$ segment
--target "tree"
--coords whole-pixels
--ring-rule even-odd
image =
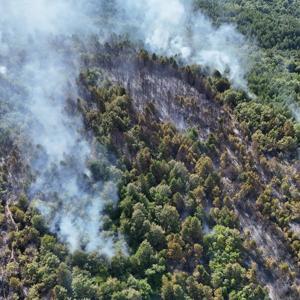
[[[230,84],[228,80],[224,78],[219,78],[215,80],[215,86],[216,90],[220,93],[222,93],[229,89],[230,88]]]
[[[151,287],[145,278],[140,280],[135,278],[134,276],[130,275],[127,281],[127,284],[130,289],[133,289],[139,292],[141,300],[142,299],[151,299],[151,296],[153,292]],[[131,299],[133,298],[128,298]]]
[[[184,241],[191,244],[193,243],[197,243],[201,242],[202,238],[202,233],[201,224],[198,218],[197,217],[193,217],[189,216],[191,217],[187,217],[180,227],[182,227],[181,232],[181,236]]]
[[[163,208],[159,213],[157,220],[161,225],[164,230],[168,233],[174,232],[178,232],[179,228],[180,221],[179,219],[179,215],[175,207],[165,204]]]
[[[251,283],[251,284],[245,286],[242,290],[238,291],[232,291],[229,296],[230,299],[233,300],[247,299],[252,300],[267,300],[269,299],[267,291],[262,288],[261,286]]]
[[[169,202],[172,192],[169,186],[166,184],[162,182],[162,183],[155,187],[153,187],[150,189],[150,193],[151,197],[155,201],[157,205],[163,205]]]
[[[130,270],[130,261],[128,256],[122,254],[122,253],[118,253],[111,258],[109,273],[110,274],[114,277],[119,278],[127,277]]]
[[[184,248],[184,243],[179,234],[172,234],[167,237],[168,245],[167,243],[168,248],[167,253],[167,257],[171,260],[180,264],[184,257],[183,246]]]
[[[59,286],[63,287],[66,292],[70,292],[71,290],[72,278],[72,274],[68,267],[65,263],[60,263],[60,264],[57,270],[57,282],[59,285]],[[60,287],[59,290],[61,290]]]
[[[244,94],[243,93],[232,89],[229,89],[225,91],[223,96],[224,98],[224,102],[228,105],[233,108],[234,107],[240,102],[241,102],[246,98]]]
[[[151,267],[146,270],[145,274],[149,283],[155,290],[162,285],[161,284],[161,279],[163,274],[165,274],[167,267],[166,269],[166,264],[164,259],[160,259],[158,263],[157,264],[153,264]]]
[[[126,289],[126,284],[123,282],[122,282],[115,278],[109,277],[108,277],[105,282],[102,283],[99,288],[99,294],[98,292],[99,298],[100,299],[107,300],[111,300],[113,295],[116,294],[117,296],[119,292]]]
[[[141,172],[147,172],[151,164],[151,154],[149,148],[143,148],[143,149],[139,151],[136,157],[136,161],[137,169]]]
[[[74,298],[79,299],[98,299],[97,294],[97,288],[92,279],[82,273],[78,272],[77,272],[73,274],[72,285],[72,289]]]
[[[216,225],[213,229],[213,232],[205,236],[204,241],[207,251],[207,253],[211,259],[210,264],[213,269],[215,265],[225,266],[223,265],[225,264],[239,262],[241,258],[242,242],[241,238],[239,234],[238,230],[225,227],[220,225]]]
[[[54,299],[61,300],[69,299],[68,298],[68,291],[63,287],[59,285],[56,285],[53,289],[53,295]]]
[[[131,259],[133,263],[136,267],[138,271],[142,274],[155,262],[155,256],[154,258],[155,253],[152,247],[148,241],[144,240],[141,244],[136,252],[132,257]]]
[[[189,295],[191,299],[198,300],[206,299],[207,300],[211,300],[213,299],[213,295],[212,290],[209,286],[206,286],[201,283],[198,283],[193,276],[189,276],[186,281],[187,289]]]
[[[202,156],[197,162],[195,168],[195,170],[199,177],[203,178],[204,179],[213,171],[213,167],[212,160],[207,156]]]
[[[230,263],[225,265],[221,268],[215,268],[215,269],[212,274],[212,284],[214,288],[225,288],[228,292],[234,290],[239,290],[246,282],[246,271],[245,269],[241,267],[241,265],[237,263],[233,263],[233,264]]]
[[[171,281],[167,276],[163,276],[162,281],[161,296],[163,300],[177,300],[186,299],[187,294],[185,293],[183,288],[178,284],[174,283],[172,279]]]
[[[149,232],[150,224],[150,223],[147,217],[147,212],[145,208],[141,203],[138,203],[134,205],[133,212],[130,224],[130,228],[129,237],[133,244],[137,244],[144,239],[146,233]]]
[[[34,228],[38,230],[39,232],[43,234],[44,233],[47,231],[46,225],[44,219],[41,215],[34,215],[31,220],[31,222]]]
[[[165,233],[161,226],[155,224],[151,224],[150,229],[146,236],[151,245],[157,250],[161,250],[162,249],[166,246],[166,242]]]

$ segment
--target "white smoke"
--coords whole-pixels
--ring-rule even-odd
[[[83,247],[88,251],[99,251],[108,255],[112,255],[113,243],[112,238],[104,237],[101,231],[101,212],[105,203],[117,200],[117,187],[110,181],[93,183],[87,165],[87,160],[92,157],[91,145],[82,137],[80,131],[83,126],[79,116],[70,116],[66,111],[68,99],[73,99],[75,105],[77,96],[76,79],[79,73],[79,60],[72,44],[72,36],[76,34],[82,37],[95,32],[95,28],[84,9],[84,1],[52,0],[1,0],[0,7],[2,14],[0,24],[0,47],[1,73],[24,88],[24,92],[13,99],[22,103],[22,112],[24,119],[19,122],[29,119],[30,124],[26,133],[29,137],[32,144],[37,146],[31,164],[36,179],[30,188],[30,193],[35,199],[34,203],[44,216],[51,230],[57,233],[59,237],[69,245],[72,251]],[[28,149],[23,147],[24,153],[28,154]]]
[[[217,70],[229,79],[235,87],[247,90],[247,85],[246,76],[249,64],[248,57],[250,49],[244,36],[237,31],[233,25],[226,24],[219,27],[214,27],[209,19],[202,14],[199,10],[195,10],[192,0],[170,0],[166,1],[156,0],[139,1],[133,0],[117,0],[114,12],[114,22],[111,31],[118,33],[125,33],[135,40],[141,40],[148,49],[161,55],[172,56],[179,55],[186,64],[199,64],[207,67],[212,71]]]
[[[6,75],[7,70],[5,66],[0,66],[0,74],[5,75]]]
[[[128,35],[133,42],[141,42],[144,47],[161,55],[177,56],[187,64],[197,63],[218,70],[229,78],[234,86],[246,89],[247,85],[245,80],[248,49],[244,38],[230,24],[215,28],[209,20],[199,12],[193,10],[192,1],[174,0],[114,0],[110,1],[92,0],[0,0],[1,15],[0,24],[0,75],[22,88],[22,92],[16,92],[10,101],[19,103],[21,116],[17,118],[18,124],[28,123],[26,133],[30,141],[35,147],[31,166],[36,178],[30,190],[31,195],[35,198],[35,204],[48,222],[50,229],[54,232],[74,250],[84,247],[88,251],[100,251],[109,255],[113,253],[114,241],[102,231],[101,213],[106,202],[117,202],[117,190],[114,177],[107,181],[93,183],[86,162],[94,156],[92,148],[96,146],[85,140],[81,133],[83,125],[79,116],[71,116],[66,112],[69,99],[76,100],[77,94],[76,79],[80,71],[80,59],[73,42],[73,36],[78,36],[83,42],[89,35],[97,35],[102,42],[113,33]],[[108,163],[107,156],[100,150],[100,158]],[[28,147],[23,147],[24,154],[28,155]]]

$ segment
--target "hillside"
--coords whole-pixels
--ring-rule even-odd
[[[237,25],[237,30],[257,44],[248,51],[250,64],[245,74],[248,87],[244,88],[234,65],[228,70],[212,69],[213,62],[196,63],[192,54],[189,63],[181,55],[166,55],[165,51],[151,49],[123,32],[114,33],[104,40],[92,35],[85,40],[86,28],[80,33],[77,24],[70,32],[70,37],[55,35],[47,20],[46,33],[42,31],[36,38],[31,27],[28,41],[23,41],[17,29],[18,52],[8,30],[3,38],[11,52],[10,57],[0,49],[0,65],[6,65],[7,69],[0,70],[0,228],[1,232],[0,247],[1,276],[0,299],[170,299],[245,300],[282,299],[295,300],[300,298],[300,125],[298,117],[299,89],[299,8],[296,1],[206,1],[196,0],[192,9],[199,9],[211,18],[216,27],[228,22]],[[113,24],[107,15],[114,14],[114,1],[107,3],[95,1],[97,9],[103,9],[107,24]],[[116,17],[116,26],[126,27],[123,14],[120,20]],[[224,45],[224,57],[237,50]],[[138,4],[127,0],[130,9]],[[66,8],[55,4],[59,11]],[[182,1],[172,0],[174,6]],[[74,9],[75,20],[80,20]]]

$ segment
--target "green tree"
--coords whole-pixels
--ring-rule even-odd
[[[175,207],[166,204],[159,213],[157,219],[159,220],[157,220],[161,225],[164,230],[168,233],[174,232],[178,232],[179,230],[179,223],[180,225],[179,215]]]
[[[198,218],[196,217],[187,217],[180,227],[182,227],[181,231],[181,235],[183,240],[188,243],[197,243],[201,242],[202,238],[202,233],[201,224]]]

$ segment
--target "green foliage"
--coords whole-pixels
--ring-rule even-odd
[[[201,150],[195,144],[199,134],[193,128],[185,133],[178,133],[172,124],[161,122],[157,117],[154,106],[148,105],[144,113],[135,113],[128,99],[126,105],[122,106],[122,111],[110,104],[121,105],[113,100],[115,96],[111,95],[104,100],[99,96],[93,100],[98,103],[104,101],[105,110],[101,110],[89,120],[90,112],[86,111],[87,122],[95,126],[97,136],[107,136],[109,132],[101,130],[111,111],[128,117],[128,127],[110,131],[110,141],[105,143],[114,150],[118,157],[122,157],[123,176],[118,207],[120,218],[115,224],[124,234],[130,250],[129,258],[119,254],[113,257],[106,274],[95,271],[95,274],[101,274],[101,278],[107,278],[99,285],[99,296],[104,299],[125,299],[129,297],[146,299],[155,295],[165,299],[212,299],[214,291],[220,290],[224,296],[242,291],[251,282],[246,275],[247,269],[242,263],[242,241],[239,232],[235,229],[238,224],[233,211],[228,207],[224,207],[220,176],[215,172],[214,161],[219,145],[218,137],[210,133]],[[228,90],[223,93],[232,106],[237,106],[245,100],[243,93]],[[203,236],[202,225],[208,219],[218,224],[211,235]],[[145,288],[129,285],[123,281],[129,277],[142,280]],[[203,211],[202,203],[209,200],[215,205],[210,214]],[[85,263],[76,263],[77,267],[92,273]],[[198,265],[203,259],[206,265]],[[221,85],[221,78],[216,77],[216,84],[219,80]],[[207,154],[203,154],[205,148]],[[73,260],[77,256],[75,252]]]
[[[270,48],[275,47],[282,50],[289,49],[299,50],[300,40],[300,31],[299,33],[300,23],[299,19],[300,13],[300,8],[297,0],[286,1],[286,0],[265,1],[261,0],[232,0],[228,1],[214,0],[204,1],[206,0],[196,0],[199,6],[219,24],[225,22],[236,23],[241,32],[249,36],[255,36],[257,39],[260,46],[266,48]]]
[[[281,109],[277,109],[270,105],[260,104],[253,101],[246,103],[240,103],[236,108],[236,113],[240,121],[246,126],[250,133],[253,141],[258,145],[259,150],[271,153],[275,151],[288,152],[295,151],[299,142],[293,124],[289,119],[288,114]]]
[[[97,294],[97,287],[95,284],[93,279],[83,273],[80,273],[76,274],[76,272],[73,276],[72,281],[72,289],[74,298],[79,299],[98,299]]]
[[[185,220],[182,224],[181,234],[182,238],[185,242],[190,243],[192,244],[201,242],[202,238],[202,233],[201,224],[198,218],[196,217],[189,217],[185,219]]]
[[[225,104],[226,104],[233,108],[234,107],[240,103],[246,101],[248,97],[247,96],[244,92],[231,89],[229,89],[225,91],[223,96]]]
[[[31,220],[32,226],[41,233],[45,233],[47,229],[46,230],[46,225],[42,216],[40,215],[34,215]]]
[[[219,225],[214,227],[213,233],[206,235],[204,241],[207,248],[208,254],[211,258],[211,264],[210,262],[211,267],[218,266],[222,266],[228,263],[240,262],[241,258],[242,242],[239,233],[236,229],[232,229]]]
[[[275,172],[266,160],[265,154],[284,155],[288,159],[299,143],[300,129],[283,107],[266,102],[272,93],[264,78],[258,86],[261,97],[250,101],[244,93],[231,88],[229,82],[216,73],[211,80],[218,102],[212,102],[224,115],[214,122],[216,128],[188,128],[179,132],[174,125],[161,120],[154,104],[147,104],[144,110],[136,110],[123,88],[106,83],[99,86],[102,72],[96,68],[81,74],[79,81],[88,97],[78,100],[78,108],[82,113],[86,127],[93,132],[96,140],[113,154],[120,172],[119,203],[105,208],[107,215],[103,222],[106,230],[116,237],[122,233],[129,248],[123,253],[119,251],[109,259],[97,254],[80,251],[70,252],[50,234],[42,217],[30,207],[27,198],[22,195],[16,205],[10,205],[13,220],[8,225],[10,231],[6,253],[15,257],[15,261],[6,265],[7,283],[12,293],[22,296],[22,289],[28,290],[28,299],[41,299],[49,297],[56,299],[187,299],[266,299],[266,293],[257,282],[245,257],[246,252],[236,213],[235,198],[240,206],[253,203],[263,216],[274,222],[284,230],[295,258],[300,248],[299,239],[288,230],[290,222],[299,220],[298,191],[300,182],[296,175],[286,178],[279,171],[279,166],[273,161]],[[100,181],[115,176],[107,162],[96,157],[88,163],[94,181]],[[155,66],[170,64],[179,72],[194,73],[193,67],[181,72],[171,59],[166,59],[141,51],[138,55],[138,62],[145,68],[154,60]],[[276,177],[270,191],[280,191],[281,199],[264,189],[263,174],[267,182],[271,176]],[[7,213],[2,205],[0,212],[3,216],[1,226],[7,225]],[[240,127],[232,126],[231,119],[235,121],[235,115],[240,122]],[[298,67],[291,64],[288,69],[294,73]],[[187,99],[178,98],[179,103],[186,105]],[[190,108],[191,119],[195,117],[192,104]],[[259,78],[252,75],[252,84]],[[276,188],[276,179],[280,182]]]
[[[137,268],[138,272],[142,273],[147,269],[153,264],[155,260],[154,255],[155,253],[152,247],[148,241],[143,241],[137,251],[133,257],[132,255],[132,261],[135,267]]]

